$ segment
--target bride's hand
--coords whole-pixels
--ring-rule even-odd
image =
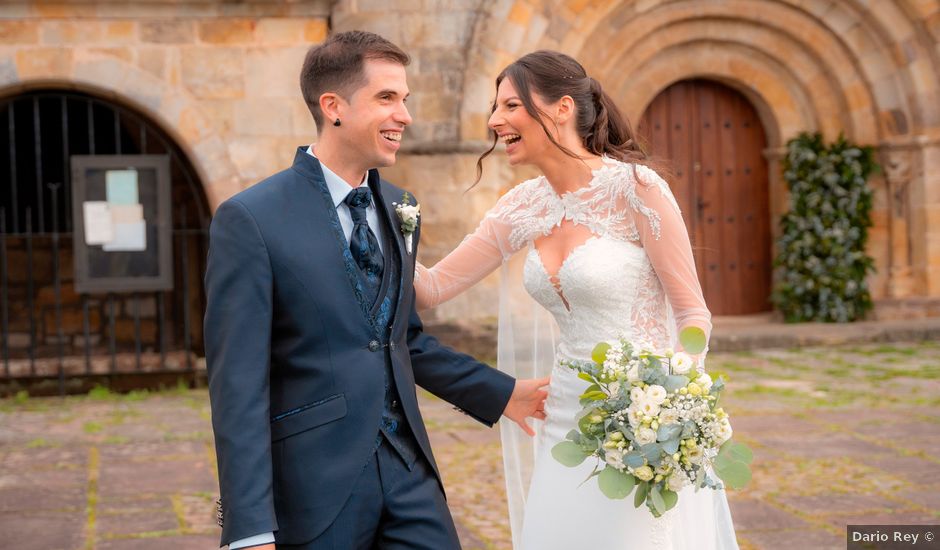
[[[546,418],[544,410],[545,400],[547,396],[547,390],[542,389],[550,384],[550,376],[539,379],[532,379],[516,380],[514,389],[503,415],[517,423],[530,437],[535,435],[534,430],[527,424],[526,419],[530,417],[542,420]]]

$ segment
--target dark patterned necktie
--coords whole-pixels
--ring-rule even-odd
[[[374,298],[380,284],[384,263],[384,259],[375,235],[368,225],[366,210],[371,203],[371,191],[367,186],[363,185],[350,192],[344,200],[349,208],[354,224],[350,239],[350,249],[355,260],[370,287],[367,291],[370,297]]]

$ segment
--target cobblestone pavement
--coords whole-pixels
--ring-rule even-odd
[[[731,383],[723,404],[731,414],[737,437],[755,449],[754,479],[748,488],[729,494],[742,549],[844,548],[847,523],[940,524],[940,344],[922,344],[889,344],[710,354],[709,370],[727,373]],[[78,398],[33,398],[23,395],[0,402],[0,547],[22,549],[211,549],[218,541],[212,505],[217,489],[207,395],[205,390],[172,389],[161,392],[115,395],[100,389]],[[451,410],[450,405],[422,394],[423,409],[465,549],[509,549],[509,541],[498,434]]]

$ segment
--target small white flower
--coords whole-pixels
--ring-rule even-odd
[[[635,440],[639,445],[644,445],[656,442],[657,435],[655,431],[650,428],[642,427],[635,431]]]
[[[673,372],[677,374],[684,375],[691,371],[695,364],[695,360],[688,354],[684,352],[676,352],[671,359],[671,364]]]
[[[608,387],[609,391],[611,395],[616,395],[619,391],[621,386],[620,382],[615,381],[611,383],[610,383]]]
[[[668,408],[660,411],[659,417],[659,421],[660,425],[668,425],[677,423],[679,420],[679,413],[674,409]]]
[[[650,385],[647,389],[645,393],[647,399],[657,405],[661,405],[666,398],[667,394],[665,388],[659,385]]]

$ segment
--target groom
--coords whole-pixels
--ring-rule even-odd
[[[460,547],[417,402],[416,383],[455,405],[484,424],[493,425],[502,414],[523,426],[528,415],[543,418],[544,380],[519,381],[441,345],[423,332],[414,305],[413,275],[420,226],[409,238],[394,204],[416,204],[411,195],[383,180],[375,169],[394,164],[404,128],[412,121],[404,102],[409,93],[404,72],[410,58],[398,47],[373,33],[349,32],[335,35],[307,52],[300,79],[303,96],[317,124],[319,139],[315,146],[298,148],[292,167],[249,188],[220,205],[212,222],[206,282],[207,300],[205,335],[211,404],[222,499],[222,544],[246,548],[361,549],[373,548],[446,550]]]

